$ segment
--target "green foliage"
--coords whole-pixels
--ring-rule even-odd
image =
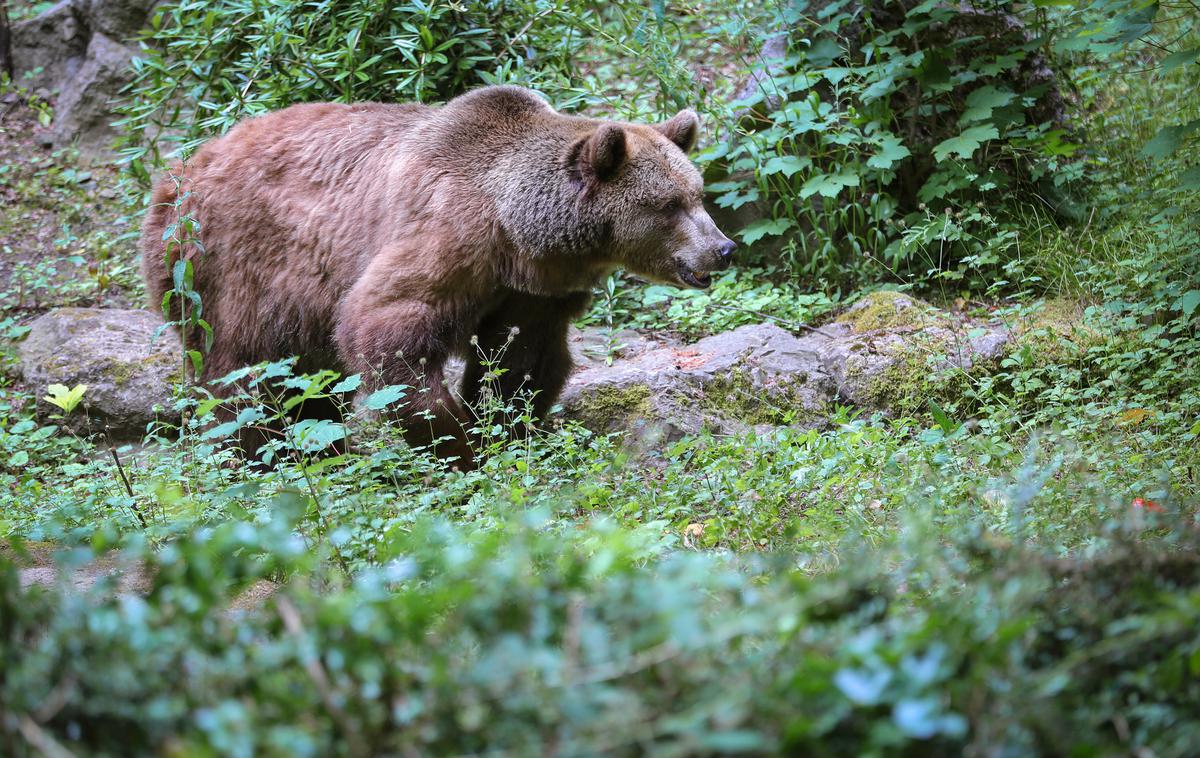
[[[235,522],[185,535],[155,551],[132,545],[122,563],[142,566],[149,589],[143,597],[114,595],[110,580],[83,596],[59,590],[20,589],[12,559],[0,557],[0,726],[23,754],[33,742],[97,755],[159,752],[304,755],[480,752],[669,755],[717,752],[880,754],[901,751],[961,753],[983,748],[1049,754],[1135,750],[1183,756],[1197,737],[1200,573],[1195,530],[1172,530],[1146,539],[1141,515],[1109,534],[1103,555],[1069,560],[999,534],[966,530],[950,544],[930,540],[914,525],[883,551],[847,548],[852,559],[815,580],[784,560],[669,554],[652,534],[598,524],[566,534],[535,511],[484,534],[430,518],[383,534],[377,544],[377,567],[349,576],[323,568],[293,535],[291,520],[304,510],[302,495],[283,490],[265,523]],[[79,565],[79,555],[65,555],[67,571]]]
[[[959,238],[946,229],[932,236],[950,248],[933,267],[915,255],[911,240],[901,240],[900,229],[917,221],[927,204],[934,212],[974,210],[976,203],[999,204],[1050,176],[1059,187],[1078,177],[1078,166],[1066,161],[1077,148],[1065,141],[1052,80],[1034,81],[1028,70],[1045,65],[1035,43],[1026,38],[1023,28],[1009,23],[1009,3],[991,9],[930,3],[884,3],[804,2],[780,7],[759,22],[764,37],[788,35],[788,53],[749,96],[730,105],[745,112],[737,134],[706,151],[703,157],[720,165],[730,178],[712,186],[719,206],[733,208],[755,202],[769,210],[769,217],[741,231],[744,242],[781,238],[779,255],[793,275],[829,288],[889,273],[894,276],[953,263],[970,253],[959,250]]]
[[[133,175],[146,180],[161,150],[190,147],[247,115],[305,100],[440,100],[484,81],[540,86],[560,107],[648,120],[691,105],[722,126],[703,153],[715,202],[727,208],[763,203],[769,214],[738,232],[753,252],[706,291],[677,291],[613,274],[585,322],[605,328],[610,360],[629,327],[698,337],[766,319],[797,332],[831,318],[862,289],[898,285],[1011,328],[1015,343],[996,363],[947,373],[925,359],[889,377],[893,418],[835,406],[821,429],[789,428],[793,409],[747,405],[745,418],[783,425],[740,435],[664,439],[654,428],[600,434],[570,421],[531,431],[527,397],[507,404],[487,394],[468,430],[488,461],[464,475],[407,446],[384,414],[421,387],[374,387],[369,376],[297,373],[291,360],[250,367],[227,378],[239,388],[224,400],[191,386],[178,393],[181,425],[153,424],[141,445],[106,449],[34,414],[34,391],[7,380],[0,387],[0,534],[16,546],[0,554],[0,742],[16,752],[231,754],[597,754],[1192,753],[1199,736],[1197,535],[1200,457],[1200,204],[1185,188],[1199,166],[1196,23],[1186,4],[1104,0],[1086,4],[808,2],[762,6],[548,2],[290,4],[229,0],[162,6],[123,108]],[[7,274],[1,336],[6,370],[30,309],[132,287],[120,231],[91,229],[83,219],[112,211],[81,193],[95,178],[63,154],[0,167],[6,234],[43,206],[69,210],[46,259],[25,256]],[[23,586],[19,565],[48,569],[53,544],[63,568],[93,576],[125,564],[140,581],[125,589]],[[181,359],[199,369],[204,350],[203,308],[185,259],[164,305],[169,319],[195,328]],[[766,37],[790,29],[788,53],[752,97],[731,104],[726,96]],[[1024,78],[1040,59],[1069,92],[1060,124],[1045,91]],[[168,248],[178,258],[196,237],[193,221],[177,219]],[[256,462],[234,449],[249,431],[268,438]],[[296,422],[295,410],[332,402],[336,417]],[[491,380],[502,374],[502,354],[477,356]]]
[[[120,112],[128,137],[123,152],[134,178],[144,185],[165,156],[165,146],[175,142],[185,154],[212,134],[224,132],[240,119],[301,102],[326,101],[439,102],[481,84],[516,83],[548,90],[560,107],[578,106],[581,102],[606,102],[624,113],[645,112],[646,89],[634,93],[605,91],[604,71],[578,70],[576,58],[597,47],[635,60],[634,75],[657,82],[652,99],[659,111],[688,103],[680,89],[690,83],[678,55],[679,41],[670,42],[648,9],[620,4],[610,9],[566,0],[489,0],[463,3],[435,2],[384,3],[377,0],[307,3],[224,0],[218,3],[185,1],[160,5],[143,37],[147,55],[134,61],[135,76]]]

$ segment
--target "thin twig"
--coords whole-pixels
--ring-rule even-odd
[[[326,709],[346,739],[351,755],[366,756],[370,754],[355,726],[338,704],[333,687],[324,668],[315,654],[303,659],[303,666],[319,693]],[[299,612],[289,598],[281,595],[276,597],[276,608],[288,634],[301,643],[304,638],[304,631]]]
[[[138,505],[130,480],[127,475],[117,453],[116,447],[111,438],[107,425],[104,426],[103,432],[111,454],[117,469],[120,478],[131,501],[131,508],[135,514],[142,528],[146,529],[148,525],[143,513]]]
[[[27,715],[23,715],[18,720],[17,727],[23,737],[34,749],[47,758],[74,758],[74,754],[63,746],[48,733],[44,730]]]

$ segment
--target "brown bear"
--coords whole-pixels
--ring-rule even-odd
[[[584,312],[593,286],[617,266],[665,283],[696,288],[708,287],[711,272],[726,268],[735,247],[703,210],[701,176],[685,155],[695,144],[699,121],[690,109],[654,126],[560,115],[534,92],[511,85],[474,90],[439,107],[410,104],[302,104],[242,122],[225,135],[209,142],[157,184],[142,230],[143,273],[154,309],[173,286],[167,238],[178,235],[180,217],[194,220],[199,246],[184,239],[183,254],[193,261],[194,282],[214,338],[200,378],[207,382],[252,363],[300,355],[300,369],[362,373],[365,388],[397,384],[412,387],[399,412],[408,442],[423,446],[440,439],[435,452],[466,467],[474,463],[468,429],[475,423],[442,378],[446,359],[455,354],[469,359],[460,396],[471,408],[484,390],[477,352],[493,353],[509,341],[497,387],[502,396],[530,389],[539,418],[553,405],[572,367],[566,341],[568,324]],[[199,345],[199,331],[187,340]]]

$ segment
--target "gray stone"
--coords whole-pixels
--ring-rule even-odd
[[[924,407],[920,387],[938,372],[969,369],[999,358],[1011,347],[1012,334],[1002,326],[960,317],[898,293],[882,292],[866,297],[833,322],[798,336],[771,324],[746,326],[687,345],[678,342],[645,340],[610,364],[593,360],[582,362],[569,380],[561,399],[564,415],[600,431],[652,431],[669,439],[707,429],[719,433],[733,433],[752,427],[784,425],[815,429],[827,423],[828,411],[835,403],[888,412]],[[582,341],[597,339],[586,332],[578,338]]]
[[[63,84],[56,106],[53,133],[56,146],[63,146],[75,142],[82,152],[92,154],[103,152],[110,147],[117,134],[111,123],[113,117],[111,101],[131,79],[129,64],[135,54],[133,50],[112,40],[104,34],[94,33],[89,41],[86,58],[78,71]]]
[[[57,88],[60,82],[69,80],[83,63],[88,43],[87,29],[77,16],[72,0],[63,0],[35,18],[15,24],[12,29],[13,59],[18,83],[31,88]]]
[[[65,422],[81,432],[100,432],[106,425],[115,438],[140,437],[148,423],[158,418],[176,420],[178,415],[170,410],[173,404],[173,387],[181,376],[181,351],[177,337],[169,330],[154,338],[162,320],[148,311],[86,308],[60,308],[42,315],[31,324],[30,332],[20,346],[19,353],[24,380],[39,399],[39,412],[43,414],[58,413],[58,409],[43,400],[50,384],[60,384],[70,387],[85,383],[88,388],[80,407]]]
[[[700,340],[693,345],[650,343],[639,353],[609,365],[593,362],[581,366],[571,377],[560,401],[566,416],[607,432],[627,428],[656,433],[670,439],[708,429],[720,433],[732,433],[763,424],[791,423],[805,427],[824,424],[822,410],[833,392],[832,378],[822,365],[819,355],[801,346],[791,334],[771,324],[750,325]]]
[[[13,26],[13,59],[19,83],[58,92],[52,133],[56,147],[76,143],[85,154],[94,156],[105,152],[116,133],[111,126],[111,101],[131,79],[130,64],[137,51],[124,43],[145,26],[156,0],[64,0],[36,17]]]

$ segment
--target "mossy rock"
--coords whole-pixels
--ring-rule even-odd
[[[945,318],[945,314],[927,303],[900,292],[890,291],[878,291],[870,294],[862,298],[836,319],[837,323],[847,324],[857,334],[882,331],[893,331],[911,329],[918,329],[943,322]]]
[[[652,410],[650,401],[651,391],[650,386],[639,384],[632,384],[624,386],[602,386],[581,395],[573,407],[571,415],[586,427],[597,430],[612,431],[628,428],[634,420],[650,418]]]
[[[111,435],[118,438],[139,438],[148,424],[157,419],[173,420],[174,387],[181,381],[183,358],[178,339],[169,331],[157,335],[161,320],[147,311],[91,308],[63,308],[48,312],[32,322],[29,334],[19,347],[22,377],[40,399],[45,395],[50,384],[61,384],[69,387],[88,385],[81,406],[65,420],[68,425],[83,433],[97,432],[106,427]],[[57,413],[58,409],[42,402],[38,410],[45,414]]]

